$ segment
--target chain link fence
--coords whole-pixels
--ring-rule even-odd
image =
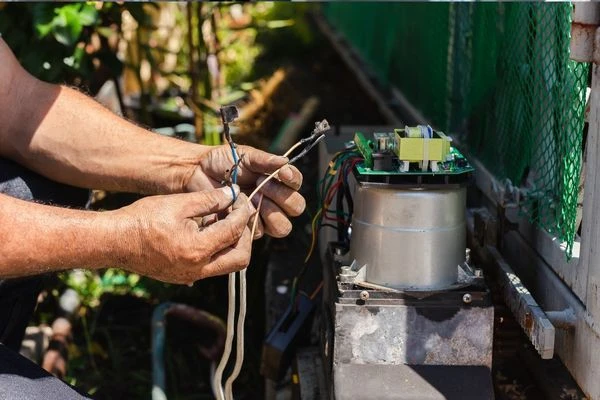
[[[568,3],[436,3],[367,3],[333,3],[323,5],[324,13],[329,22],[353,44],[383,83],[398,87],[407,98],[437,128],[448,132],[459,139],[469,153],[477,157],[498,180],[521,193],[520,210],[535,223],[566,243],[567,256],[570,257],[578,228],[578,210],[582,164],[584,121],[589,65],[569,60],[570,29],[572,5]]]

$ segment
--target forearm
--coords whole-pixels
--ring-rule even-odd
[[[126,234],[127,221],[115,218],[113,212],[98,212],[75,210],[48,206],[16,199],[0,194],[0,278],[5,278],[31,275],[74,268],[95,268],[120,265],[130,243],[134,239],[131,234]]]
[[[0,148],[4,155],[53,180],[82,187],[155,194],[181,192],[184,183],[191,175],[205,147],[165,137],[152,133],[118,117],[88,97],[70,88],[60,87],[35,80],[29,84],[22,109],[30,113],[43,113],[22,119],[22,126],[15,128],[15,138]],[[36,119],[41,122],[34,127]]]
[[[53,180],[81,187],[148,193],[169,193],[182,191],[182,182],[189,178],[201,154],[206,151],[206,147],[160,136],[147,131],[115,115],[88,97],[74,90],[41,82],[30,75],[21,67],[6,44],[0,39],[0,156],[12,159]]]

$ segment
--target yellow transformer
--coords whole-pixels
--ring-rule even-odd
[[[450,152],[451,143],[451,139],[442,132],[436,132],[429,126],[420,125],[415,127],[406,127],[403,129],[394,129],[397,142],[396,153],[401,163],[401,170],[408,171],[409,163],[414,162],[420,162],[423,171],[427,170],[430,163],[432,172],[438,172],[438,162],[446,161],[447,157]]]

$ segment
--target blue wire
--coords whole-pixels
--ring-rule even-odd
[[[237,184],[237,167],[239,158],[238,157],[237,152],[235,148],[235,145],[232,140],[229,140],[229,144],[232,152],[232,156],[234,161],[233,171],[231,176],[233,184]],[[236,195],[233,186],[231,186],[233,202],[234,201],[236,200]]]

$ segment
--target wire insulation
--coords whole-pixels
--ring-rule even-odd
[[[237,323],[237,327],[236,358],[233,370],[231,374],[225,382],[225,400],[233,400],[233,393],[232,389],[233,383],[237,378],[242,368],[244,357],[244,329],[247,306],[247,290],[246,267],[240,271],[240,294],[239,292],[240,304],[239,313]],[[252,224],[251,233],[251,238],[254,238],[259,217],[259,211],[261,207],[264,196],[261,194],[257,207],[257,211]]]

